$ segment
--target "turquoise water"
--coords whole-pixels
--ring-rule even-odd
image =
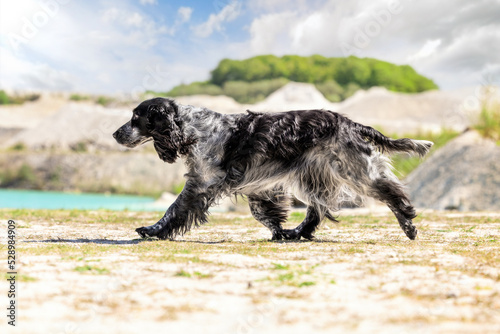
[[[0,208],[12,208],[43,209],[81,209],[94,210],[101,209],[116,210],[149,211],[164,211],[166,207],[159,207],[154,205],[155,198],[142,196],[97,194],[85,193],[72,193],[45,191],[19,190],[0,189]]]

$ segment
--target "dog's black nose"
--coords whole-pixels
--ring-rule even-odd
[[[118,131],[115,131],[112,136],[116,139],[117,139],[118,133]]]

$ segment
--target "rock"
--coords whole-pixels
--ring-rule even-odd
[[[365,91],[363,90],[358,91],[351,97],[339,104],[337,111],[348,116],[357,122],[383,129],[384,133],[388,135],[395,133],[399,135],[425,131],[439,132],[444,127],[462,132],[470,123],[472,117],[479,111],[475,109],[470,110],[464,107],[466,97],[474,96],[472,91],[467,94],[463,92],[459,93],[451,91],[430,91],[413,94],[392,92],[382,87],[373,87]]]
[[[453,140],[436,152],[407,177],[407,181],[409,188],[409,193],[415,206],[439,210],[452,209],[463,211],[492,210],[500,210],[500,147],[490,140],[482,138],[476,131],[468,131]]]
[[[313,84],[293,82],[291,82],[272,93],[263,101],[247,107],[254,111],[281,111],[307,109],[323,109],[334,110],[338,109],[338,104],[329,101],[317,90]]]

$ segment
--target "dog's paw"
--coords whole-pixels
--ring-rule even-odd
[[[166,228],[160,228],[156,225],[152,225],[150,226],[137,228],[135,231],[143,238],[151,238],[155,237],[161,240],[167,240],[165,239],[173,240],[174,235],[172,235],[171,230]]]
[[[284,229],[283,231],[283,235],[284,239],[289,240],[300,240],[300,236],[299,232],[295,229]]]
[[[314,236],[313,234],[309,232],[302,231],[299,233],[300,237],[301,237],[310,241],[316,238]]]
[[[272,236],[271,241],[279,241],[284,239],[283,230],[275,230],[273,231],[272,232]]]
[[[135,230],[140,236],[141,238],[145,238],[157,236],[153,232],[150,227],[140,227]]]
[[[418,231],[414,225],[410,224],[408,224],[410,225],[404,228],[403,229],[407,237],[412,240],[416,240],[415,239],[417,235]]]

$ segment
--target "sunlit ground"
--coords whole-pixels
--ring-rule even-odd
[[[49,332],[54,333],[131,333],[155,331],[215,333],[302,333],[307,330],[315,332],[371,332],[496,333],[500,331],[500,214],[425,213],[415,220],[419,233],[416,241],[408,240],[392,215],[364,216],[340,216],[340,224],[325,222],[313,242],[271,242],[269,231],[250,216],[239,214],[212,214],[209,223],[171,241],[140,240],[133,229],[156,222],[161,213],[94,211],[1,210],[2,217],[16,220],[18,269],[18,319],[16,330],[23,333]],[[291,213],[289,227],[294,226],[303,219],[303,213]],[[1,235],[1,253],[6,254],[6,232]],[[6,231],[7,221],[2,219],[2,230]]]

